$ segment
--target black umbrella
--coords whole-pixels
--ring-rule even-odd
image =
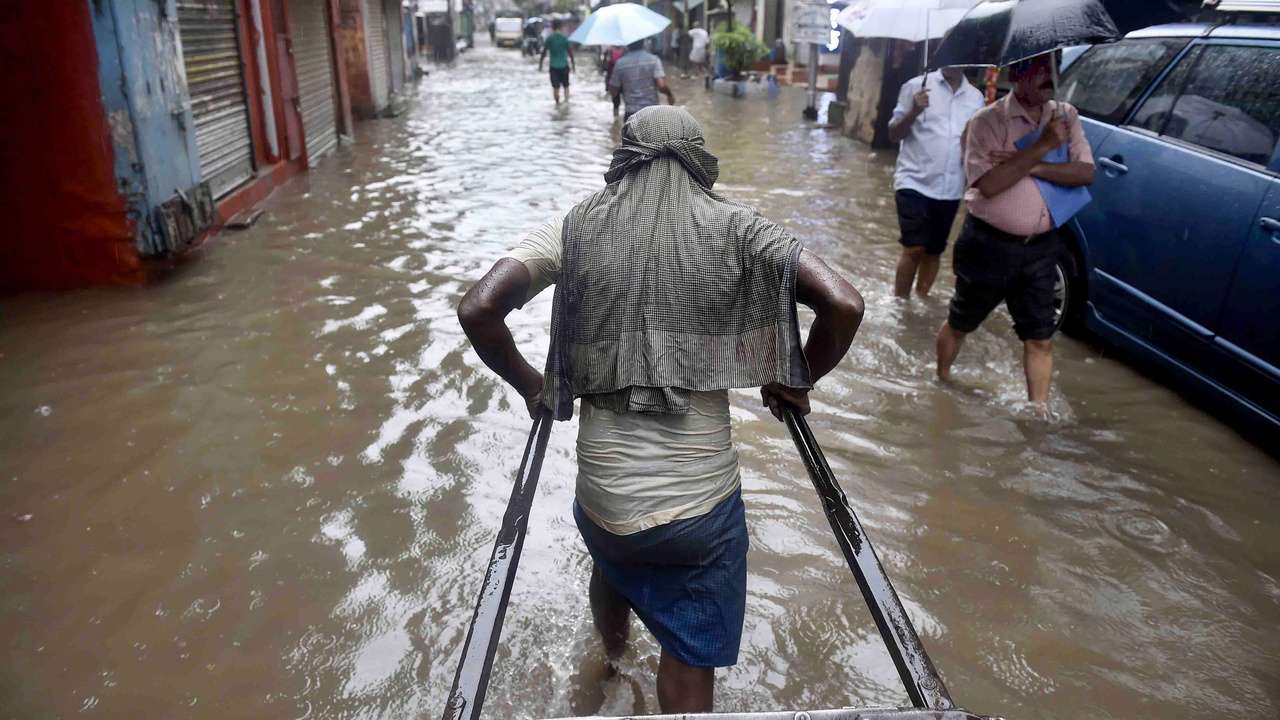
[[[1067,46],[1114,41],[1120,36],[1113,21],[1099,0],[985,0],[971,9],[964,17],[943,39],[933,59],[932,66],[936,68],[952,65],[971,66],[1004,66]]]

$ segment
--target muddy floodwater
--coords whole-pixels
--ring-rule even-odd
[[[568,106],[555,109],[545,77],[515,52],[482,47],[423,80],[400,117],[359,124],[357,140],[274,194],[254,228],[224,233],[158,286],[0,298],[0,718],[438,718],[529,425],[519,397],[480,364],[453,314],[462,292],[527,231],[600,186],[617,126],[585,57]],[[932,381],[932,341],[953,283],[948,260],[934,298],[900,303],[890,295],[897,240],[891,188],[893,156],[801,123],[802,92],[746,100],[706,94],[694,81],[673,81],[678,100],[704,122],[726,195],[757,205],[853,280],[867,299],[866,319],[849,356],[815,391],[811,423],[957,702],[975,711],[1017,718],[1278,718],[1280,706],[1280,465],[1216,420],[1098,349],[1064,337],[1058,345],[1052,423],[1035,420],[1024,408],[1020,353],[1003,310],[965,345],[953,387]],[[750,391],[731,393],[751,541],[746,622],[740,664],[717,675],[718,710],[906,704],[906,697],[834,542],[790,440]],[[619,678],[600,688],[591,679],[602,658],[584,600],[589,565],[571,516],[576,422],[555,426],[487,705],[493,719],[655,711],[656,646],[638,624]],[[537,363],[545,357],[550,292],[510,316],[518,340]]]

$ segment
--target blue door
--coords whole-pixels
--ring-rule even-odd
[[[1226,364],[1232,371],[1226,375],[1228,384],[1235,393],[1270,416],[1270,423],[1280,426],[1280,177],[1272,180],[1270,189],[1249,234],[1225,307],[1219,336],[1215,342],[1228,360]]]
[[[1253,88],[1274,86],[1280,49],[1206,42],[1189,50],[1143,101],[1127,124],[1111,133],[1098,154],[1093,206],[1080,223],[1087,231],[1091,253],[1090,296],[1101,320],[1186,368],[1207,371],[1213,364],[1212,344],[1237,265],[1271,177],[1265,169],[1275,145],[1266,126],[1241,106]]]

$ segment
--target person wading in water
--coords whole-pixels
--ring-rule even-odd
[[[1056,331],[1054,300],[1056,276],[1055,260],[1062,252],[1060,236],[1045,198],[1035,181],[1039,178],[1064,188],[1084,187],[1093,183],[1095,170],[1091,148],[1075,107],[1053,100],[1055,89],[1054,55],[1040,55],[1013,65],[1009,74],[1014,89],[1001,100],[978,111],[969,122],[961,141],[968,188],[965,199],[969,212],[952,254],[956,283],[947,318],[936,337],[936,377],[945,382],[968,334],[977,329],[1002,300],[1013,318],[1014,332],[1023,344],[1023,362],[1028,398],[1038,416],[1049,418],[1048,402],[1053,368],[1053,336]],[[1065,145],[1062,161],[1047,161],[1046,156]]]
[[[611,662],[623,653],[633,610],[662,646],[656,686],[663,713],[712,711],[714,669],[737,663],[745,610],[747,534],[737,455],[731,440],[728,388],[761,387],[762,401],[779,418],[785,402],[807,413],[809,389],[843,358],[863,317],[860,293],[782,227],[712,191],[719,163],[704,147],[703,129],[685,109],[656,105],[640,111],[625,124],[606,179],[607,186],[523,240],[466,293],[457,310],[461,324],[482,360],[523,396],[532,414],[548,409],[561,421],[572,416],[575,398],[581,398],[574,517],[594,564],[589,589],[591,613]],[[554,283],[550,354],[544,376],[524,360],[505,322],[505,316]],[[795,302],[817,313],[806,342],[801,346]]]
[[[539,71],[541,71],[545,59],[550,54],[550,80],[553,91],[553,97],[556,105],[560,104],[560,88],[563,87],[565,101],[569,101],[570,71],[576,72],[576,62],[570,42],[560,31],[561,27],[561,21],[557,19],[552,21],[551,26],[553,32],[545,38],[542,53],[539,60]]]

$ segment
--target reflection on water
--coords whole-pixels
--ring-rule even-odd
[[[275,194],[256,228],[222,236],[160,287],[5,299],[0,305],[0,595],[0,709],[6,717],[435,717],[440,711],[529,423],[517,396],[478,363],[453,315],[461,292],[527,230],[599,187],[615,131],[596,76],[581,72],[571,105],[554,109],[543,77],[513,51],[480,49],[424,81],[406,117],[361,125],[359,142]],[[1020,359],[1004,314],[967,342],[953,388],[931,381],[932,336],[945,313],[946,275],[937,298],[898,303],[891,294],[896,232],[890,188],[892,157],[800,123],[801,92],[751,101],[704,94],[694,83],[676,84],[677,97],[705,122],[728,195],[760,206],[855,280],[867,299],[867,319],[848,359],[815,393],[812,424],[957,701],[976,710],[1022,718],[1276,716],[1280,711],[1280,533],[1272,515],[1279,497],[1277,464],[1172,394],[1072,340],[1061,341],[1052,426],[1024,415]],[[741,450],[751,535],[749,601],[741,663],[719,676],[721,709],[906,702],[788,439],[751,392],[733,392],[734,431]],[[656,645],[642,632],[625,655],[622,676],[595,695],[590,679],[601,658],[584,602],[587,561],[571,519],[574,423],[555,428],[488,703],[491,716],[523,718],[580,711],[655,712]],[[545,355],[550,295],[511,315],[516,337],[538,363]]]

